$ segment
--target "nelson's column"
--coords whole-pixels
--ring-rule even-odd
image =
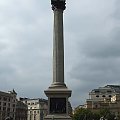
[[[53,81],[51,85],[48,89],[44,91],[46,95],[48,98],[48,114],[45,118],[45,120],[71,120],[71,118],[68,114],[68,99],[71,95],[71,90],[69,90],[64,82],[64,45],[63,28],[63,11],[64,11],[66,7],[65,8],[66,1],[64,0],[51,0],[52,9],[54,13],[54,25],[53,42]]]

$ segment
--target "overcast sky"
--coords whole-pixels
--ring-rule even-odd
[[[72,90],[72,96],[70,99],[72,106],[76,107],[77,105],[85,103],[86,98],[89,98],[88,93],[93,89],[110,84],[120,85],[120,19],[120,0],[67,0],[66,9],[64,12],[64,26],[65,60],[65,82],[68,88]],[[8,91],[14,88],[18,94],[18,97],[41,98],[46,98],[44,91],[49,87],[52,82],[52,50],[53,21],[53,12],[51,9],[50,0],[0,0],[0,91]]]

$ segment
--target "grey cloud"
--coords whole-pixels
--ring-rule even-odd
[[[71,100],[73,105],[77,105],[84,102],[90,90],[98,87],[108,83],[118,83],[119,77],[119,55],[120,51],[119,46],[120,46],[119,39],[120,38],[119,33],[120,31],[116,17],[117,18],[119,7],[120,6],[116,4],[118,8],[114,6],[116,1],[112,0],[111,1],[107,0],[105,1],[93,0],[94,2],[87,0],[83,0],[79,1],[67,1],[67,8],[64,13],[65,21],[64,19],[65,35],[65,81],[69,89],[70,87],[73,91]],[[15,88],[18,93],[18,96],[29,97],[45,97],[43,90],[44,91],[51,84],[52,80],[52,42],[53,12],[51,9],[50,1],[32,0],[24,0],[18,1],[14,0],[4,1],[6,0],[0,2],[0,39],[0,79],[2,83],[0,85],[0,89],[7,90]]]
[[[118,0],[116,0],[115,5],[115,12],[111,15],[114,17],[116,17],[114,18],[119,20],[120,18],[120,1]]]
[[[101,10],[100,12],[96,7],[96,11],[88,14],[77,14],[78,16],[73,17],[72,20],[76,19],[74,23],[66,23],[67,28],[70,33],[74,36],[72,39],[68,39],[70,40],[74,43],[75,42],[76,44],[74,48],[73,46],[75,54],[70,55],[74,57],[73,61],[71,60],[72,64],[71,64],[67,66],[71,66],[69,70],[68,75],[71,80],[69,83],[71,87],[74,91],[73,92],[73,98],[72,99],[76,98],[78,95],[81,100],[72,100],[76,102],[74,103],[79,103],[86,99],[87,96],[88,98],[88,94],[92,89],[109,84],[119,84],[119,80],[120,76],[119,73],[120,69],[119,67],[120,61],[119,63],[120,57],[120,34],[120,30],[118,22],[112,19],[116,19],[114,15],[116,14],[117,16],[118,12],[114,10],[117,8],[113,5],[115,5],[115,1],[111,1],[114,3],[107,7],[102,9],[106,9],[105,13]],[[97,15],[96,14],[97,12],[101,13]],[[74,34],[72,31],[73,29],[75,32]],[[74,26],[70,27],[70,25],[71,24]]]
[[[32,85],[33,85],[35,89],[36,83],[42,83],[38,85],[41,88],[47,84],[47,86],[49,82],[48,79],[52,80],[51,79],[51,72],[49,72],[51,68],[51,59],[50,54],[53,52],[48,52],[51,48],[51,42],[52,42],[50,38],[49,33],[52,33],[51,30],[48,30],[49,25],[52,20],[50,21],[46,21],[48,20],[50,15],[49,14],[48,9],[46,9],[46,4],[44,7],[44,2],[42,5],[38,5],[38,1],[17,1],[13,0],[8,2],[11,2],[6,4],[5,0],[1,5],[1,1],[0,4],[1,8],[1,14],[0,15],[2,19],[0,21],[1,28],[0,29],[0,35],[2,39],[0,41],[1,44],[0,49],[1,47],[0,56],[1,54],[0,66],[2,66],[0,70],[0,78],[2,83],[0,87],[4,86],[7,83],[6,87],[9,89],[15,87],[13,88],[19,89],[19,93],[20,91],[21,86],[24,90],[28,89],[30,90]],[[49,46],[45,45],[49,43]],[[31,89],[31,93],[29,95],[33,93]],[[41,81],[43,81],[44,79],[45,83]],[[43,74],[45,73],[46,75]]]
[[[80,48],[80,53],[79,53],[80,55],[83,54],[86,56],[93,57],[104,57],[102,58],[106,57],[104,58],[109,57],[119,57],[120,55],[120,50],[119,45],[120,47],[120,40],[119,42],[120,36],[120,28],[114,28],[116,29],[112,30],[112,32],[106,36],[96,36],[90,37],[85,40],[83,40],[78,44],[81,46],[77,46]]]
[[[71,77],[78,79],[82,82],[89,82],[93,81],[93,82],[97,81],[95,82],[103,81],[107,81],[109,82],[114,79],[115,80],[119,80],[119,69],[120,71],[118,64],[119,64],[119,60],[120,58],[118,59],[97,59],[84,58],[86,59],[82,59],[78,65],[72,70]]]

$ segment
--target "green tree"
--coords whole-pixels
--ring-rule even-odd
[[[74,114],[73,116],[73,120],[93,120],[93,114],[90,110],[82,108],[78,109],[77,109]]]
[[[114,120],[115,116],[116,115],[112,113],[108,110],[110,109],[101,109],[99,112],[100,116],[103,116],[105,119],[110,120]]]
[[[99,120],[100,118],[100,114],[97,112],[93,112],[93,120]]]
[[[91,110],[82,108],[78,108],[80,109],[76,109],[74,114],[73,115],[73,120],[100,120],[101,117],[105,117],[103,118],[109,120],[114,120],[115,116],[116,115],[112,113],[108,110],[110,109],[101,109],[96,112],[92,112]]]

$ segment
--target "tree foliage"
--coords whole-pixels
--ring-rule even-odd
[[[89,120],[92,120],[93,113],[89,110],[87,109],[81,108],[76,110],[74,115],[73,116],[73,120],[85,120],[89,118]]]
[[[112,113],[107,109],[101,109],[99,112],[100,116],[103,116],[105,119],[110,120],[114,120],[115,117],[116,116]]]
[[[104,120],[116,120],[114,119],[115,117],[116,116],[107,109],[100,109],[100,110],[96,112],[92,112],[91,110],[82,108],[78,108],[80,109],[76,109],[74,114],[73,115],[73,120],[100,120],[101,116],[102,118],[103,116]]]

